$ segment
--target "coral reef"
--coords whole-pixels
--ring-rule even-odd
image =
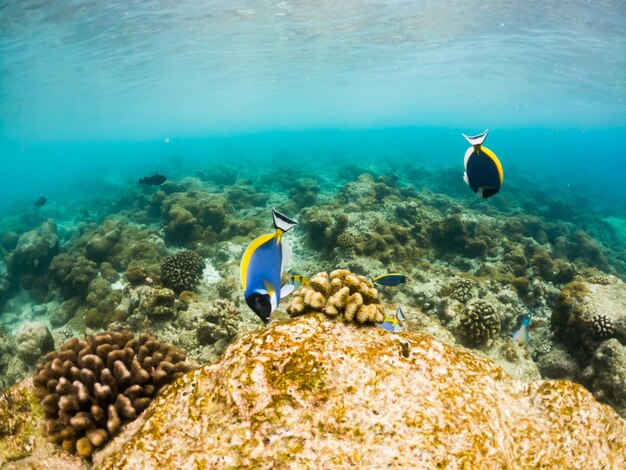
[[[36,229],[23,233],[19,238],[16,247],[8,258],[7,268],[10,275],[18,281],[20,286],[29,292],[31,296],[40,301],[44,300],[48,291],[46,275],[47,269],[50,262],[59,249],[59,241],[56,224],[53,219],[48,219]]]
[[[201,321],[197,324],[197,337],[200,344],[212,344],[218,346],[218,350],[222,351],[231,342],[235,339],[238,333],[240,312],[235,303],[228,299],[218,299],[206,313]]]
[[[187,290],[191,291],[195,290],[203,271],[205,264],[201,256],[189,250],[185,250],[171,255],[165,260],[161,266],[161,280],[164,286],[172,289],[177,293]]]
[[[287,309],[288,315],[295,316],[317,311],[332,317],[340,317],[349,322],[354,321],[360,323],[379,323],[383,321],[384,315],[384,310],[378,299],[378,293],[371,281],[361,275],[356,275],[347,270],[335,270],[329,274],[325,272],[319,273],[310,279],[310,286],[301,288],[295,293],[291,302]]]
[[[17,354],[26,364],[33,365],[39,357],[55,349],[54,340],[52,335],[46,326],[39,322],[26,322],[21,325],[16,334],[15,338]]]
[[[61,444],[64,450],[85,457],[91,455],[95,448],[101,447],[111,436],[118,432],[124,422],[134,419],[146,408],[162,386],[174,380],[191,368],[185,361],[185,354],[168,344],[163,344],[145,334],[136,339],[130,331],[115,332],[107,331],[94,335],[90,335],[81,340],[73,338],[62,345],[59,351],[47,353],[45,364],[40,364],[33,381],[46,418],[46,433],[49,441]]]
[[[494,306],[487,302],[481,300],[477,300],[466,307],[460,319],[459,330],[464,340],[473,345],[480,345],[492,339],[499,333],[501,326],[501,318]]]
[[[622,344],[626,344],[626,283],[618,282],[607,284],[597,284],[581,281],[575,281],[566,285],[561,291],[553,309],[551,321],[555,334],[572,352],[580,356],[589,357],[585,350],[594,350],[598,342],[611,336],[617,338]]]
[[[621,468],[626,464],[626,424],[608,407],[598,404],[588,391],[577,385],[560,381],[541,381],[531,384],[515,381],[491,362],[419,335],[408,333],[400,338],[375,328],[357,328],[349,324],[339,324],[321,315],[309,315],[287,324],[277,323],[265,330],[248,335],[232,345],[218,362],[187,374],[173,387],[169,387],[125,433],[93,458],[97,469],[229,467],[262,467],[276,465],[304,468],[346,467],[365,468],[405,467],[530,468],[540,467]],[[519,447],[524,441],[532,451]],[[409,357],[402,354],[403,341]]]
[[[175,293],[172,289],[157,287],[148,291],[148,294],[143,296],[140,307],[149,317],[155,318],[168,318],[173,316],[176,312],[176,297]]]

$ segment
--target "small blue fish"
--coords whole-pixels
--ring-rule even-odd
[[[384,286],[397,286],[400,284],[405,283],[407,279],[405,275],[400,273],[389,273],[381,275],[376,277],[372,278],[372,282]]]
[[[282,241],[283,234],[299,223],[274,210],[272,212],[275,232],[258,237],[248,246],[243,255],[240,267],[242,286],[247,304],[261,319],[264,323],[268,322],[271,314],[276,310],[281,298],[293,292],[295,286],[287,284],[281,288],[281,279],[285,264],[292,254],[288,244]]]
[[[393,316],[389,316],[385,317],[382,323],[378,323],[376,326],[388,331],[396,333],[400,332],[402,328],[402,323],[407,319],[403,311],[401,306],[399,306],[396,312]]]
[[[531,322],[531,318],[530,315],[524,315],[522,319],[521,325],[519,329],[513,333],[513,339],[516,343],[521,344],[529,345],[529,333],[528,329]]]
[[[464,180],[475,193],[479,193],[485,200],[498,192],[503,183],[503,170],[500,162],[494,152],[482,145],[489,131],[487,130],[480,134],[473,136],[462,135],[472,145],[466,152],[464,158],[464,168],[465,166]]]

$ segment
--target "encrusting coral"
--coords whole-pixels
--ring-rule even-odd
[[[95,335],[90,335],[81,340],[73,338],[61,346],[59,351],[48,352],[45,364],[40,364],[33,380],[36,395],[40,400],[46,419],[45,431],[50,442],[61,444],[64,450],[86,457],[103,444],[120,429],[124,422],[135,419],[150,403],[162,386],[176,379],[191,368],[184,354],[170,344],[162,343],[147,335],[135,339],[130,331],[114,332],[106,331]]]
[[[494,338],[500,330],[501,326],[501,318],[497,311],[490,303],[480,300],[467,306],[464,311],[461,318],[459,327],[462,335],[468,342],[474,345],[478,345],[486,342]]]
[[[354,274],[347,270],[340,269],[333,271],[329,274],[325,272],[318,273],[310,279],[310,286],[303,287],[296,292],[287,310],[290,316],[295,316],[317,311],[332,317],[340,316],[347,321],[354,321],[360,323],[379,323],[383,321],[384,315],[384,309],[378,299],[378,292],[370,280],[363,276]]]
[[[187,290],[191,291],[195,290],[203,271],[205,263],[202,257],[194,252],[186,250],[174,254],[168,257],[161,266],[161,281],[164,286],[172,289],[177,293]]]

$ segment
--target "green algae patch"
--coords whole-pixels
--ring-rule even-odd
[[[278,369],[271,364],[266,365],[265,370],[267,379],[272,387],[284,394],[292,388],[302,391],[316,394],[323,391],[325,384],[322,366],[314,355],[307,351],[306,346],[297,348],[296,352]]]
[[[7,462],[27,457],[33,452],[35,438],[38,433],[38,425],[43,419],[43,414],[36,398],[26,386],[21,385],[10,388],[0,395],[0,465]]]

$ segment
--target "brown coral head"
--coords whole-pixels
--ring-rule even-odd
[[[479,300],[467,306],[464,311],[460,320],[460,332],[464,339],[472,345],[478,345],[486,342],[492,339],[499,333],[501,326],[501,318],[494,306],[487,302]]]
[[[45,430],[49,441],[62,445],[64,450],[88,457],[118,431],[125,422],[132,420],[146,408],[162,386],[176,379],[191,368],[184,354],[171,344],[163,343],[145,334],[136,339],[130,330],[117,332],[109,331],[87,336],[83,339],[72,338],[62,345],[59,350],[47,354],[45,363],[39,365],[33,381],[36,395],[41,401],[46,420]]]
[[[357,275],[345,269],[334,270],[329,274],[325,272],[318,273],[310,279],[310,285],[302,287],[295,293],[287,310],[292,317],[312,312],[322,312],[328,316],[341,318],[345,321],[354,321],[360,323],[379,323],[383,321],[384,315],[384,308],[379,302],[377,290],[369,279],[361,275]]]
[[[172,289],[178,294],[184,291],[194,291],[200,279],[205,266],[203,258],[194,252],[186,250],[174,254],[168,257],[161,266],[161,279],[164,286]]]

